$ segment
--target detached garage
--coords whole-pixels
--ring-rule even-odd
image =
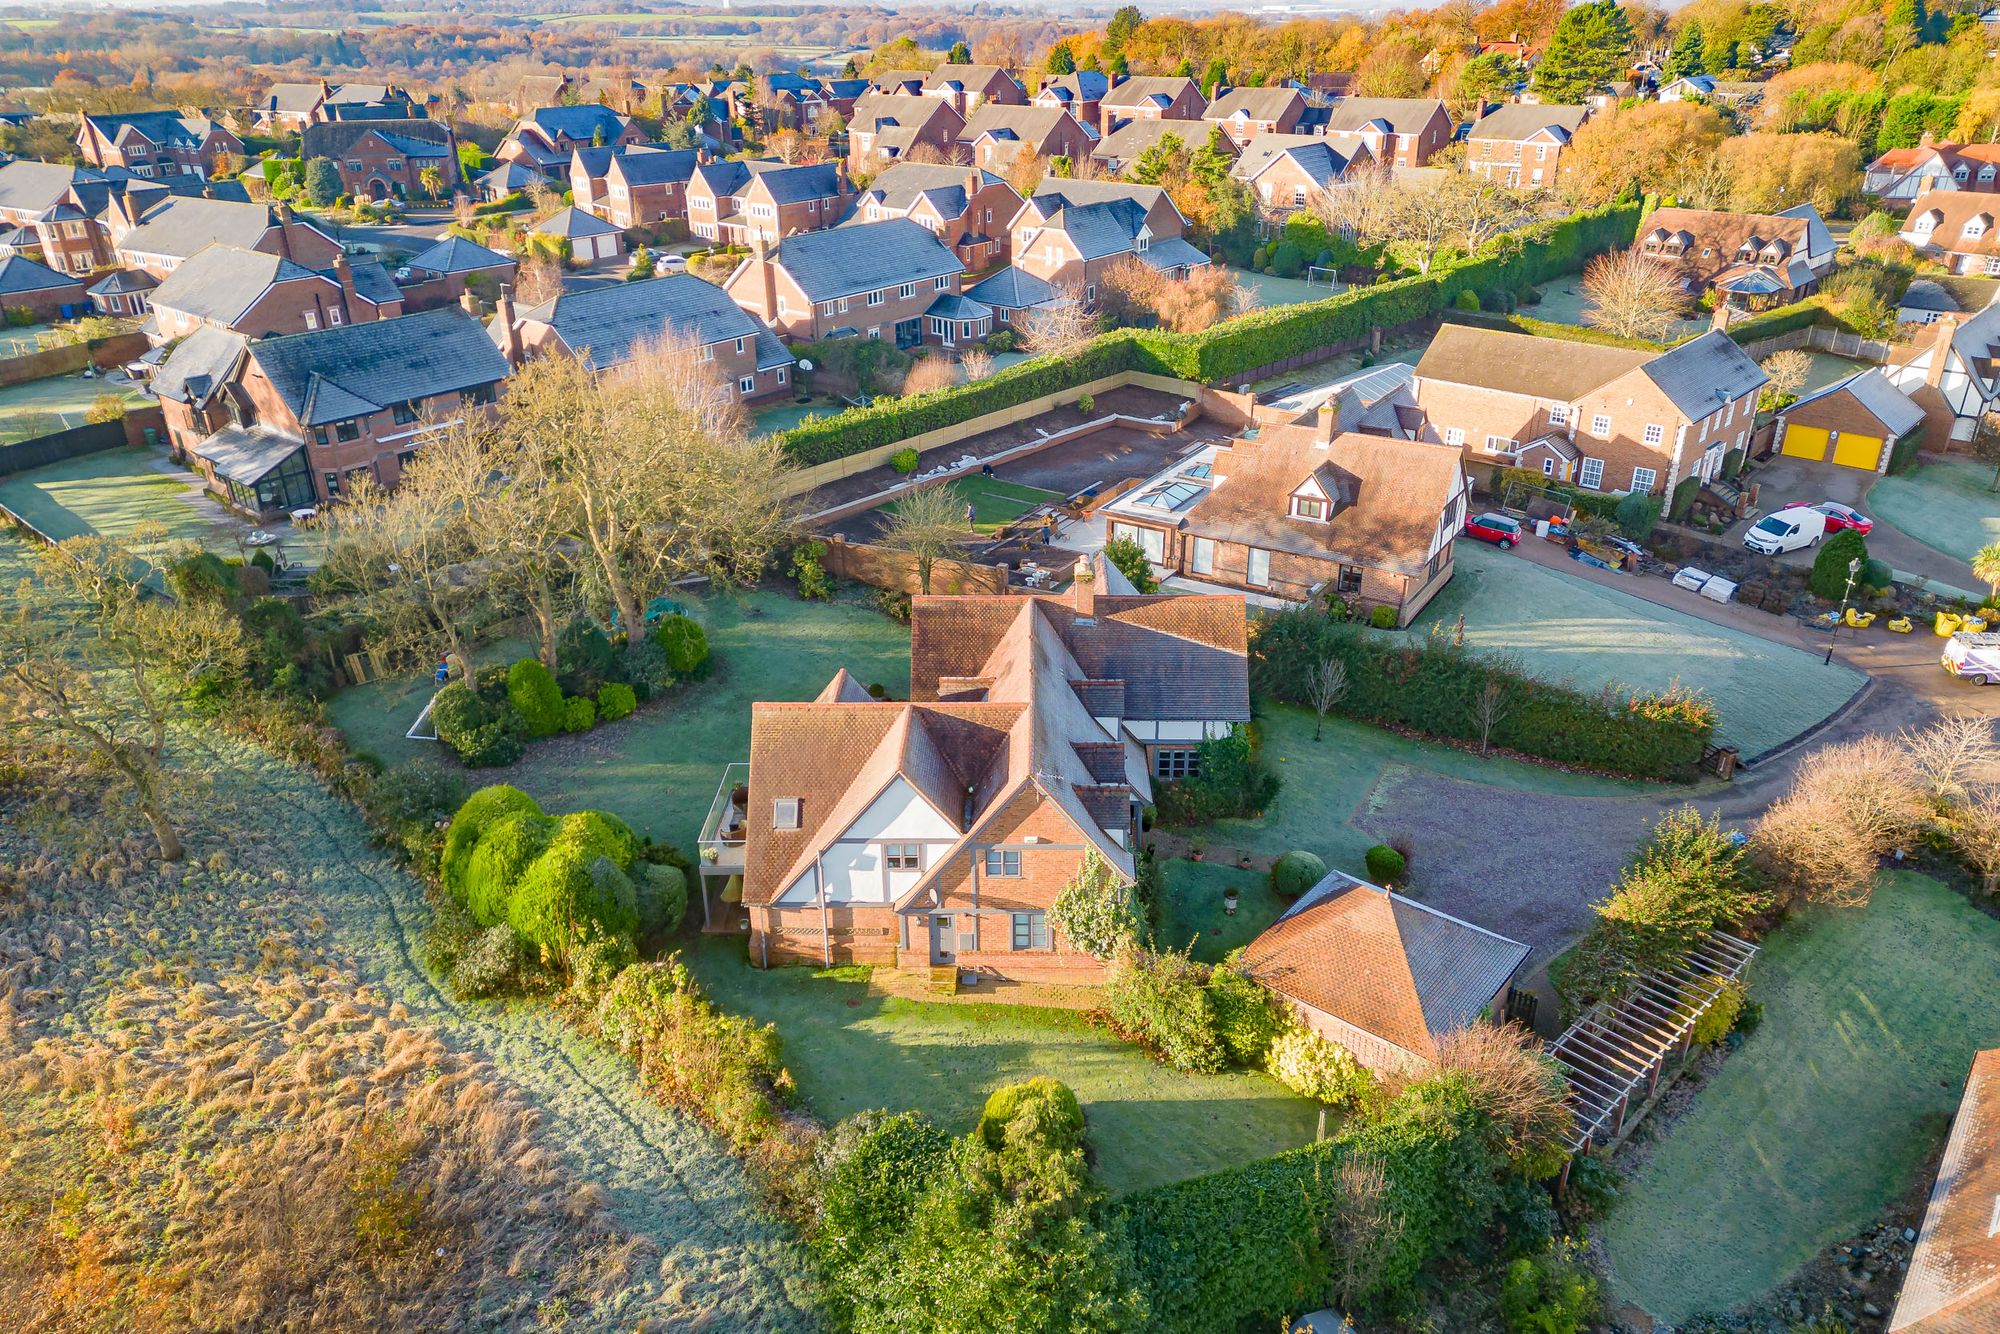
[[[1859,470],[1884,472],[1897,441],[1924,428],[1924,411],[1877,370],[1864,370],[1800,399],[1780,413],[1777,452],[1785,456],[1830,463]]]

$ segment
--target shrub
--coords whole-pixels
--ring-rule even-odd
[[[556,821],[539,812],[507,814],[490,825],[481,836],[463,874],[464,900],[478,925],[489,926],[506,922],[509,903],[523,873],[546,848],[556,832]]]
[[[1619,499],[1613,518],[1623,534],[1634,541],[1642,541],[1650,535],[1660,516],[1660,501],[1649,494],[1632,492]]]
[[[1699,493],[1701,482],[1699,477],[1692,475],[1681,480],[1674,488],[1667,511],[1667,517],[1676,522],[1683,520],[1691,508]]]
[[[1740,981],[1732,980],[1722,985],[1708,1009],[1697,1019],[1693,1029],[1693,1041],[1705,1045],[1713,1045],[1724,1040],[1734,1028],[1747,1000],[1746,990]]]
[[[673,685],[675,677],[668,664],[667,654],[657,635],[644,635],[624,649],[619,659],[618,673],[633,690],[637,700],[643,701],[663,692]]]
[[[1375,629],[1395,629],[1397,624],[1397,611],[1387,604],[1378,604],[1371,609],[1369,615],[1369,624]]]
[[[1285,899],[1294,899],[1318,883],[1328,874],[1324,861],[1314,853],[1302,850],[1294,850],[1281,855],[1274,863],[1270,872],[1273,891]]]
[[[508,701],[521,716],[532,736],[545,737],[563,728],[565,721],[563,695],[552,673],[537,658],[523,658],[513,663],[506,673],[506,689]]]
[[[1387,845],[1376,845],[1369,848],[1365,855],[1365,864],[1369,878],[1373,883],[1386,886],[1402,883],[1406,867],[1406,859],[1398,850]]]
[[[428,762],[408,761],[386,770],[370,784],[363,803],[368,815],[425,871],[434,870],[443,841],[435,827],[453,813],[464,800],[464,782],[458,775]]]
[[[823,563],[827,548],[825,543],[817,540],[809,540],[800,543],[794,550],[791,572],[797,582],[799,597],[808,600],[823,600],[831,596],[832,585]]]
[[[699,623],[684,615],[674,614],[662,618],[655,632],[657,639],[666,655],[667,666],[678,677],[696,677],[703,674],[709,659],[709,648],[705,633]]]
[[[643,936],[669,934],[678,929],[685,916],[689,901],[687,874],[679,867],[662,863],[648,863],[634,867],[632,877],[635,894],[635,912],[638,933]]]
[[[1049,923],[1058,929],[1071,946],[1100,959],[1110,959],[1133,937],[1137,927],[1137,907],[1132,889],[1093,849],[1088,849],[1075,875],[1058,892],[1049,911]]]
[[[624,969],[637,961],[637,953],[630,935],[608,935],[590,929],[567,949],[564,964],[572,991],[586,997],[592,997],[602,992]]]
[[[1078,396],[1076,404],[1080,412],[1086,415],[1094,414],[1096,404],[1092,394],[1085,392]]]
[[[597,621],[588,617],[577,617],[560,632],[557,642],[558,678],[564,690],[577,694],[594,693],[601,685],[613,679],[618,655]]]
[[[166,570],[164,579],[169,591],[178,601],[204,601],[233,602],[241,593],[238,571],[212,552],[202,551],[173,562]]]
[[[1119,537],[1108,541],[1102,549],[1106,560],[1129,580],[1139,594],[1151,594],[1159,591],[1159,583],[1153,572],[1151,564],[1138,542],[1130,537]]]
[[[1104,991],[1106,1009],[1121,1033],[1147,1046],[1157,1057],[1175,1069],[1197,1073],[1218,1071],[1223,1065],[1223,1050],[1202,967],[1186,953],[1155,953],[1134,947],[1121,951]]]
[[[1238,1066],[1253,1067],[1262,1066],[1271,1043],[1284,1024],[1270,992],[1239,969],[1241,950],[1211,970],[1206,989],[1217,1037],[1229,1062]]]
[[[1594,1327],[1602,1303],[1597,1280],[1583,1267],[1568,1248],[1558,1246],[1539,1257],[1522,1257],[1509,1265],[1500,1288],[1500,1311],[1510,1334],[1581,1334]]]
[[[597,693],[596,701],[598,717],[604,721],[617,721],[630,715],[636,707],[636,696],[631,687],[622,683],[610,682],[601,686]]]
[[[1481,308],[1481,304],[1478,294],[1468,289],[1459,293],[1453,303],[1457,310],[1469,312],[1478,312]]]
[[[898,474],[907,475],[914,473],[918,468],[920,461],[919,451],[912,447],[905,447],[894,452],[889,459],[890,465]]]
[[[440,690],[434,700],[431,718],[440,739],[467,767],[501,767],[519,759],[525,748],[526,723],[510,703],[504,702],[496,709],[463,681],[453,681]]]
[[[1849,563],[1859,560],[1865,569],[1868,559],[1865,538],[1853,529],[1844,529],[1823,541],[1813,563],[1807,585],[1814,595],[1831,602],[1839,602],[1847,588]]]
[[[1061,1081],[1049,1076],[1037,1076],[1022,1082],[1001,1086],[991,1094],[985,1104],[977,1126],[977,1134],[989,1149],[997,1151],[1005,1146],[1008,1129],[1032,1103],[1040,1113],[1038,1128],[1044,1142],[1057,1149],[1073,1149],[1082,1147],[1085,1127],[1083,1111],[1073,1091]]]
[[[1304,270],[1308,258],[1299,246],[1289,241],[1281,241],[1272,251],[1269,258],[1269,269],[1276,276],[1287,278],[1297,278]]]
[[[466,897],[464,879],[465,870],[482,836],[488,827],[504,817],[519,814],[541,815],[540,806],[528,794],[510,785],[497,784],[483,787],[466,798],[451,820],[441,860],[441,877],[447,890],[462,902]]]
[[[597,723],[597,707],[592,699],[582,696],[573,696],[563,700],[562,729],[565,733],[580,733],[590,731]]]
[[[512,929],[504,924],[490,927],[479,933],[459,956],[449,975],[448,984],[454,995],[462,999],[482,999],[499,995],[513,988],[519,963],[519,946]]]
[[[1260,814],[1277,794],[1280,780],[1260,762],[1250,728],[1236,723],[1227,735],[1207,738],[1196,746],[1196,774],[1158,789],[1158,810],[1161,823],[1172,825],[1200,825],[1222,818]]]
[[[585,811],[563,816],[546,848],[522,871],[507,900],[507,920],[526,944],[542,949],[545,957],[560,958],[569,944],[593,926],[607,935],[631,934],[636,925],[636,893],[623,868],[630,864],[636,841],[623,822],[601,812]]]
[[[845,1119],[819,1140],[811,1169],[814,1211],[807,1238],[816,1268],[823,1275],[822,1293],[831,1328],[853,1328],[852,1305],[843,1280],[863,1267],[872,1250],[908,1234],[918,1203],[951,1165],[955,1142],[919,1112],[892,1113],[870,1110]]]
[[[1265,1067],[1270,1076],[1302,1096],[1328,1105],[1350,1105],[1360,1102],[1373,1086],[1372,1077],[1345,1048],[1292,1021],[1284,1025],[1270,1042],[1265,1057]]]

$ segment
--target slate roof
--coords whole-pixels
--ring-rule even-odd
[[[477,322],[455,306],[395,318],[267,339],[251,345],[250,353],[303,426],[311,427],[387,408],[393,403],[495,383],[507,376],[509,365]]]
[[[121,269],[114,271],[89,288],[91,295],[106,295],[138,293],[152,290],[159,284],[152,274],[142,269]]]
[[[1416,367],[1418,380],[1435,380],[1521,394],[1566,403],[1648,362],[1655,354],[1645,351],[1537,338],[1533,335],[1447,323],[1439,328]]]
[[[1086,261],[1124,253],[1134,248],[1139,231],[1145,226],[1146,210],[1134,200],[1118,199],[1065,208],[1050,218],[1047,225],[1066,234]]]
[[[1349,97],[1337,100],[1332,106],[1327,124],[1327,134],[1345,134],[1357,132],[1373,122],[1385,122],[1394,134],[1413,135],[1420,133],[1443,104],[1436,99]]]
[[[984,101],[968,119],[959,136],[960,142],[970,143],[985,135],[1016,141],[1031,146],[1043,145],[1055,134],[1064,119],[1073,119],[1065,109],[1047,107],[1007,105]]]
[[[1001,183],[1001,177],[975,168],[952,165],[899,162],[882,171],[856,199],[846,221],[850,223],[864,216],[865,205],[870,202],[899,213],[907,212],[926,196],[941,217],[948,219],[960,217],[967,207],[968,196],[966,187],[969,176],[977,174],[981,188]]]
[[[139,225],[126,232],[116,244],[119,251],[186,259],[214,242],[251,250],[277,222],[267,204],[172,197],[145,211]]]
[[[1991,1334],[2000,1329],[2000,1230],[1993,1221],[2000,1206],[2000,1048],[1975,1053],[1899,1297],[1888,1325],[1889,1334]]]
[[[0,208],[41,212],[53,207],[63,198],[73,182],[84,180],[105,181],[104,174],[93,169],[21,159],[0,166]]]
[[[1068,74],[1054,77],[1046,83],[1036,96],[1046,93],[1057,95],[1067,93],[1066,106],[1074,107],[1090,101],[1101,102],[1110,86],[1108,76],[1098,70],[1078,70]]]
[[[1283,134],[1268,132],[1257,135],[1244,145],[1240,156],[1231,171],[1232,176],[1243,181],[1252,181],[1277,161],[1290,159],[1316,184],[1323,186],[1336,182],[1347,170],[1353,154],[1342,152],[1325,138],[1312,135]]]
[[[584,363],[595,371],[629,361],[639,344],[671,332],[705,345],[741,338],[778,341],[760,321],[737,306],[721,288],[687,273],[571,291],[517,313],[517,321],[549,324],[573,355],[589,351]],[[488,328],[496,343],[504,336],[496,318]],[[779,347],[777,364],[787,364],[793,359]]]
[[[205,324],[181,341],[153,375],[149,389],[161,401],[188,402],[200,407],[227,380],[248,346],[249,340],[242,335]]]
[[[613,234],[621,231],[617,227],[573,206],[568,206],[539,223],[532,229],[539,234],[575,238]]]
[[[443,148],[454,141],[449,125],[428,119],[391,117],[382,119],[324,122],[306,126],[302,133],[302,151],[305,156],[343,157],[351,145],[372,133],[385,136],[395,135],[406,141],[414,141]]]
[[[776,202],[780,204],[839,195],[839,165],[834,163],[790,165],[776,160],[722,161],[696,166],[690,176],[702,180],[718,198],[741,196],[754,179],[762,179]]]
[[[117,115],[92,115],[85,118],[103,137],[116,144],[126,129],[133,130],[158,146],[198,147],[214,126],[207,118],[196,116],[184,116],[177,112],[161,110]]]
[[[225,325],[233,325],[276,283],[322,279],[322,275],[282,257],[218,242],[202,248],[162,279],[152,298],[152,304]]]
[[[1147,249],[1137,252],[1137,257],[1151,268],[1162,270],[1179,267],[1198,268],[1212,264],[1211,257],[1182,237],[1168,237],[1151,241]]]
[[[963,294],[945,292],[939,294],[926,310],[926,316],[957,320],[970,320],[990,317],[993,313],[992,308],[975,299]]]
[[[967,290],[967,295],[994,309],[1019,310],[1043,305],[1056,300],[1058,292],[1047,280],[1009,264]]]
[[[1641,370],[1690,421],[1706,417],[1724,403],[1756,391],[1768,382],[1768,377],[1741,347],[1720,330],[1711,330],[1646,361]]]
[[[1287,108],[1304,106],[1304,98],[1295,88],[1279,87],[1242,87],[1232,89],[1222,94],[1209,104],[1203,118],[1210,120],[1224,120],[1233,118],[1240,112],[1249,120],[1276,122],[1283,118]]]
[[[1859,372],[1799,398],[1780,415],[1786,416],[1806,405],[1837,394],[1847,393],[1884,428],[1887,438],[1894,440],[1914,429],[1924,421],[1923,410],[1879,371],[1871,368]]]
[[[431,246],[406,262],[408,268],[443,274],[467,273],[489,268],[512,266],[516,261],[460,236],[447,235],[440,238]]]
[[[1031,199],[1046,217],[1054,210],[1049,206],[1052,200],[1055,207],[1073,207],[1121,200],[1134,202],[1148,213],[1166,194],[1164,187],[1109,180],[1084,181],[1048,177],[1041,182]]]
[[[1948,313],[1958,312],[1961,308],[1949,291],[1936,281],[1928,279],[1919,279],[1911,282],[1899,304],[1899,309]]]
[[[402,292],[382,263],[376,258],[359,258],[350,262],[351,278],[356,296],[370,304],[378,307],[403,300]],[[333,269],[317,270],[323,276],[337,282],[337,272]]]
[[[1110,108],[1137,107],[1149,103],[1163,107],[1171,104],[1174,98],[1195,87],[1191,79],[1177,76],[1133,76],[1110,88],[1099,99],[1102,106]]]
[[[1145,152],[1169,136],[1177,138],[1191,151],[1205,147],[1213,130],[1211,124],[1198,120],[1162,119],[1132,119],[1101,138],[1091,155],[1096,159],[1127,165],[1133,163]],[[1224,135],[1225,153],[1235,153],[1235,142]]]
[[[613,169],[628,186],[645,186],[688,181],[699,162],[699,154],[694,150],[656,150],[635,148],[614,155],[606,169],[607,176]]]
[[[1248,974],[1273,991],[1347,1023],[1426,1060],[1436,1058],[1439,1039],[1473,1024],[1528,955],[1528,946],[1335,871],[1303,895],[1245,949],[1242,962]]]
[[[924,86],[927,91],[938,91],[955,85],[958,89],[978,91],[990,85],[996,77],[1012,82],[1011,76],[1000,66],[988,64],[946,64],[935,67],[926,78]]]
[[[574,105],[539,107],[524,117],[522,124],[539,130],[551,143],[557,135],[565,135],[573,139],[592,140],[601,129],[607,142],[622,133],[630,121],[607,107],[594,103],[582,103]]]
[[[1560,142],[1567,142],[1588,117],[1591,108],[1584,106],[1574,106],[1509,103],[1500,106],[1480,118],[1471,128],[1468,138],[1477,140],[1524,141],[1547,128],[1561,132]]]
[[[771,261],[780,265],[814,302],[964,272],[964,266],[930,230],[908,219],[893,219],[800,233],[784,238],[770,253]]]
[[[486,190],[496,190],[502,194],[524,189],[535,183],[547,184],[550,178],[525,164],[511,160],[501,163],[478,178],[479,187]]]
[[[0,260],[0,295],[53,290],[72,286],[81,288],[82,284],[79,278],[59,272],[19,253]]]

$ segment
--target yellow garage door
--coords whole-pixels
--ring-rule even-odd
[[[1824,428],[1816,428],[1797,425],[1788,425],[1783,436],[1781,452],[1785,455],[1824,461],[1826,455],[1829,431]]]
[[[1880,462],[1883,441],[1881,437],[1875,437],[1842,433],[1834,444],[1833,463],[1849,467],[1874,471]]]

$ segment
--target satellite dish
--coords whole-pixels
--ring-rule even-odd
[[[798,368],[803,371],[811,373],[814,369],[812,362],[808,359],[801,359],[798,363]]]

